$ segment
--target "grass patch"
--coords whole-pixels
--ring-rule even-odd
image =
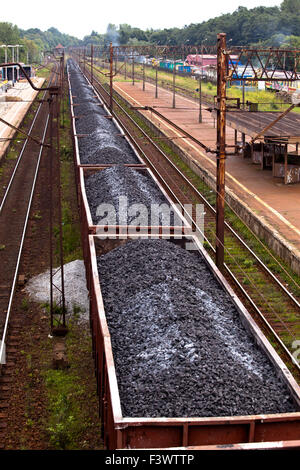
[[[78,404],[80,399],[84,396],[84,387],[80,385],[80,380],[76,373],[57,370],[48,370],[45,374],[45,384],[48,392],[49,404],[49,420],[47,428],[49,435],[51,445],[55,448],[64,450],[74,448],[74,443],[83,429],[83,424],[81,421],[81,416],[80,409]]]
[[[290,106],[278,94],[268,90],[248,90],[246,89],[244,94],[245,100],[254,103],[258,103],[258,107],[259,111],[283,111]],[[198,98],[199,93],[195,90],[199,88],[199,80],[192,77],[186,76],[176,75],[176,86],[183,89],[187,90],[189,96],[196,98]],[[213,98],[217,93],[217,86],[210,82],[202,81],[201,87],[204,101],[213,102]],[[167,72],[162,69],[158,69],[158,86],[166,87],[169,88],[173,86],[173,73]],[[231,98],[238,98],[242,104],[243,98],[243,88],[228,84],[226,91],[227,96]],[[156,72],[155,68],[147,66],[145,68],[145,80],[154,83]],[[143,66],[135,63],[135,72],[137,78],[141,78],[143,71]],[[122,75],[118,74],[113,78],[117,81],[124,81],[124,66],[121,70]],[[296,107],[292,112],[300,112],[300,108]],[[128,73],[131,74],[132,68],[127,66]],[[118,62],[118,69],[120,69],[122,62]],[[107,69],[103,68],[100,70],[107,72]],[[131,81],[131,79],[127,79],[126,81]]]
[[[89,377],[85,370],[86,366],[85,362],[87,357],[91,358],[92,352],[91,339],[87,328],[83,328],[74,320],[69,323],[69,332],[66,338],[66,347],[70,368],[63,370],[46,369],[43,373],[44,382],[48,398],[48,418],[44,425],[49,438],[51,448],[63,450],[70,450],[90,448],[89,440],[96,431],[97,435],[94,438],[94,444],[95,448],[101,448],[100,429],[100,424],[98,421],[98,429],[94,428],[98,420],[97,415],[97,398],[95,390],[91,390]],[[89,412],[92,408],[95,414]]]

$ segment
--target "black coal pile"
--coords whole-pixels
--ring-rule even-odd
[[[139,240],[129,242],[97,258],[100,280],[112,343],[123,416],[160,417],[209,417],[292,412],[297,410],[286,385],[281,382],[268,358],[256,345],[241,323],[239,316],[227,293],[221,288],[201,258],[165,240]]]
[[[111,220],[111,224],[124,225],[136,224],[142,226],[152,225],[175,226],[173,225],[181,226],[182,222],[178,215],[171,210],[167,201],[154,182],[148,175],[137,170],[120,165],[116,165],[112,167],[95,173],[85,179],[85,185],[87,197],[93,221],[95,225],[101,225],[107,216],[107,208],[106,204],[112,204],[116,215],[115,220]]]
[[[87,122],[85,128],[89,125],[90,135],[79,139],[79,144],[80,158],[82,163],[89,164],[101,163],[103,164],[140,163],[140,162],[123,136],[118,135],[119,132],[111,122],[104,118],[105,120],[95,126],[91,125]]]
[[[120,132],[111,120],[107,118],[107,113],[103,107],[99,106],[99,100],[95,97],[95,93],[75,64],[70,59],[68,63],[69,68],[72,96],[73,96],[76,133],[88,135],[79,138],[79,145],[80,159],[83,164],[103,164],[140,163],[137,157],[125,138],[120,135]]]

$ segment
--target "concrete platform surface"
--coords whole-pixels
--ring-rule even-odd
[[[15,83],[15,86],[9,89],[5,95],[9,97],[17,97],[17,99],[23,100],[26,102],[8,102],[0,101],[0,117],[16,127],[18,127],[30,107],[32,101],[38,93],[38,92],[33,89],[28,82],[23,81]],[[15,134],[15,130],[0,121],[0,161],[4,154],[4,153],[8,146],[10,141],[4,139],[10,138]],[[35,86],[42,87],[45,80],[44,78],[38,78],[36,77],[32,79]],[[0,96],[4,96],[4,94]]]

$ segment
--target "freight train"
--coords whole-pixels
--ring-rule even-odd
[[[129,171],[131,175],[141,173],[151,182],[151,173],[126,136],[116,117],[111,115],[109,110],[76,64],[69,60],[68,71],[76,172],[81,220],[83,249],[90,297],[90,315],[97,386],[105,447],[109,449],[186,448],[193,446],[200,448],[280,448],[289,446],[300,436],[300,391],[291,375],[194,235],[187,228],[187,222],[177,230],[167,234],[159,230],[152,238],[152,227],[140,227],[141,231],[128,234],[126,225],[118,225],[118,232],[104,234],[94,212],[99,216],[99,197],[103,198],[105,194],[124,194],[125,187],[129,197],[136,193],[136,184],[121,175]],[[152,176],[152,183],[158,192],[163,193],[163,189]],[[240,391],[243,386],[250,387],[248,391]],[[167,202],[171,203],[167,195],[163,194]],[[140,188],[145,195],[144,183]]]

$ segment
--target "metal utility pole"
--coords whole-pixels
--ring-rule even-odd
[[[7,45],[5,48],[5,63],[7,63]],[[5,80],[7,80],[7,67],[5,67]]]
[[[226,118],[226,37],[226,33],[219,33],[217,40],[217,113],[217,173],[216,220],[216,264],[219,269],[222,269],[224,264],[224,220],[225,186],[225,158]]]
[[[110,44],[110,110],[112,113],[113,109],[113,50],[112,41]]]
[[[117,74],[117,70],[118,58],[118,53],[116,53],[115,56],[115,76]]]
[[[132,84],[134,87],[135,81],[135,77],[134,73],[135,75],[134,60],[134,55],[132,55]]]
[[[200,74],[199,77],[199,123],[202,123],[202,78]]]
[[[53,167],[55,155],[54,144],[54,101],[55,97],[57,102],[57,94],[50,92],[49,105],[50,136],[49,159],[49,239],[50,265],[50,319],[51,333],[55,335],[57,333],[62,332],[66,333],[65,310],[64,279],[62,255],[62,237],[61,218],[59,219],[60,231],[60,268],[54,269],[53,233],[54,204],[53,195]],[[61,295],[61,306],[55,306],[54,299],[54,289],[58,290]],[[55,282],[55,275],[60,271],[61,273],[61,288],[59,288]],[[61,217],[61,200],[59,199],[59,217]],[[55,318],[58,314],[59,318],[57,325],[55,322]],[[57,158],[59,158],[59,149],[58,152]],[[60,180],[58,184],[60,187]],[[59,197],[60,199],[60,190],[59,192]]]
[[[145,91],[145,61],[143,64],[143,91]]]
[[[8,61],[7,54],[7,50],[8,46],[6,45],[1,45],[0,47],[3,48],[4,48],[5,59],[5,63],[6,65]],[[3,68],[5,72],[5,76],[3,77],[6,81],[7,79],[7,67],[3,67]]]
[[[155,67],[156,72],[155,77],[155,98],[158,98],[158,68],[157,63]]]
[[[91,83],[93,86],[93,65],[94,51],[94,47],[92,43],[91,46]]]
[[[172,108],[175,108],[176,107],[175,96],[175,88],[176,72],[176,64],[175,59],[174,57],[173,66],[173,95]]]
[[[64,50],[60,59],[61,75],[61,94],[62,112],[62,128],[64,128],[64,75],[65,59],[65,55]]]

